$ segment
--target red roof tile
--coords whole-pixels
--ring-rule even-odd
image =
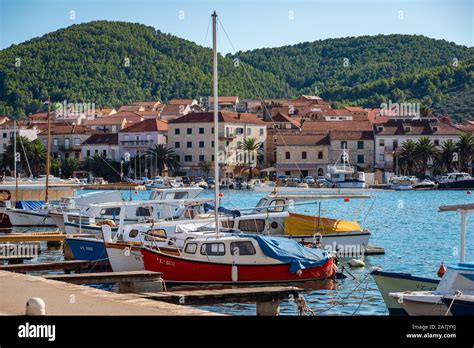
[[[147,119],[145,120],[140,122],[136,124],[134,124],[125,128],[118,132],[156,132],[154,131],[166,132],[168,129],[168,125],[166,121],[163,121],[159,119]]]
[[[247,123],[254,124],[265,125],[266,123],[260,119],[254,114],[245,113],[241,113],[226,111],[219,111],[218,116],[219,122],[240,123]],[[169,121],[170,124],[179,123],[191,123],[214,122],[214,117],[213,112],[193,112]]]

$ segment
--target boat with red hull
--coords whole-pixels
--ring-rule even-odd
[[[186,243],[181,253],[177,255],[158,249],[153,249],[145,247],[141,249],[145,269],[162,273],[164,280],[168,283],[191,284],[214,284],[285,283],[317,280],[330,278],[335,275],[336,269],[333,258],[322,250],[305,247],[288,238],[256,236],[252,237],[245,235],[241,236],[233,235],[224,237],[190,239]],[[279,244],[275,250],[275,244]]]

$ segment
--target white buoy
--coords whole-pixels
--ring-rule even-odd
[[[232,265],[231,278],[233,282],[237,282],[238,280],[238,267],[234,264]]]
[[[358,259],[352,259],[348,262],[351,268],[352,267],[365,267],[365,263],[362,260]]]
[[[30,316],[45,315],[45,302],[40,298],[35,297],[28,300],[26,304],[26,309],[25,314]]]

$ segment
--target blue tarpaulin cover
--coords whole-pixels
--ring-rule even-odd
[[[240,211],[238,210],[231,210],[220,206],[218,209],[219,212],[222,213],[235,217],[240,217],[241,215]],[[205,212],[211,211],[215,210],[215,207],[212,205],[208,203],[204,203],[204,208]]]
[[[17,201],[15,205],[15,208],[19,209],[32,210],[36,210],[38,209],[46,203],[44,201],[26,200],[19,200],[21,201]],[[56,202],[56,203],[59,201],[48,201],[53,204]]]
[[[250,237],[255,239],[266,256],[291,264],[290,265],[290,272],[294,273],[301,269],[305,269],[317,266],[320,266],[327,262],[328,257],[327,252],[320,249],[306,247],[290,238],[244,234],[238,236],[246,237]]]

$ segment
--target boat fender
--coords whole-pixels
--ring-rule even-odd
[[[102,232],[103,238],[105,243],[111,243],[112,241],[112,231],[111,226],[107,225],[109,224],[105,224],[101,226],[102,228]]]
[[[302,271],[300,268],[296,273],[297,276],[301,277],[302,273]]]
[[[350,259],[352,260],[348,260],[350,261],[348,262],[351,267],[365,267],[365,264],[362,260],[358,259]]]
[[[446,267],[445,267],[443,262],[442,262],[439,268],[437,273],[438,277],[442,278],[446,271]]]
[[[237,282],[238,280],[238,268],[236,264],[234,262],[232,265],[231,276],[231,278],[233,282]]]

